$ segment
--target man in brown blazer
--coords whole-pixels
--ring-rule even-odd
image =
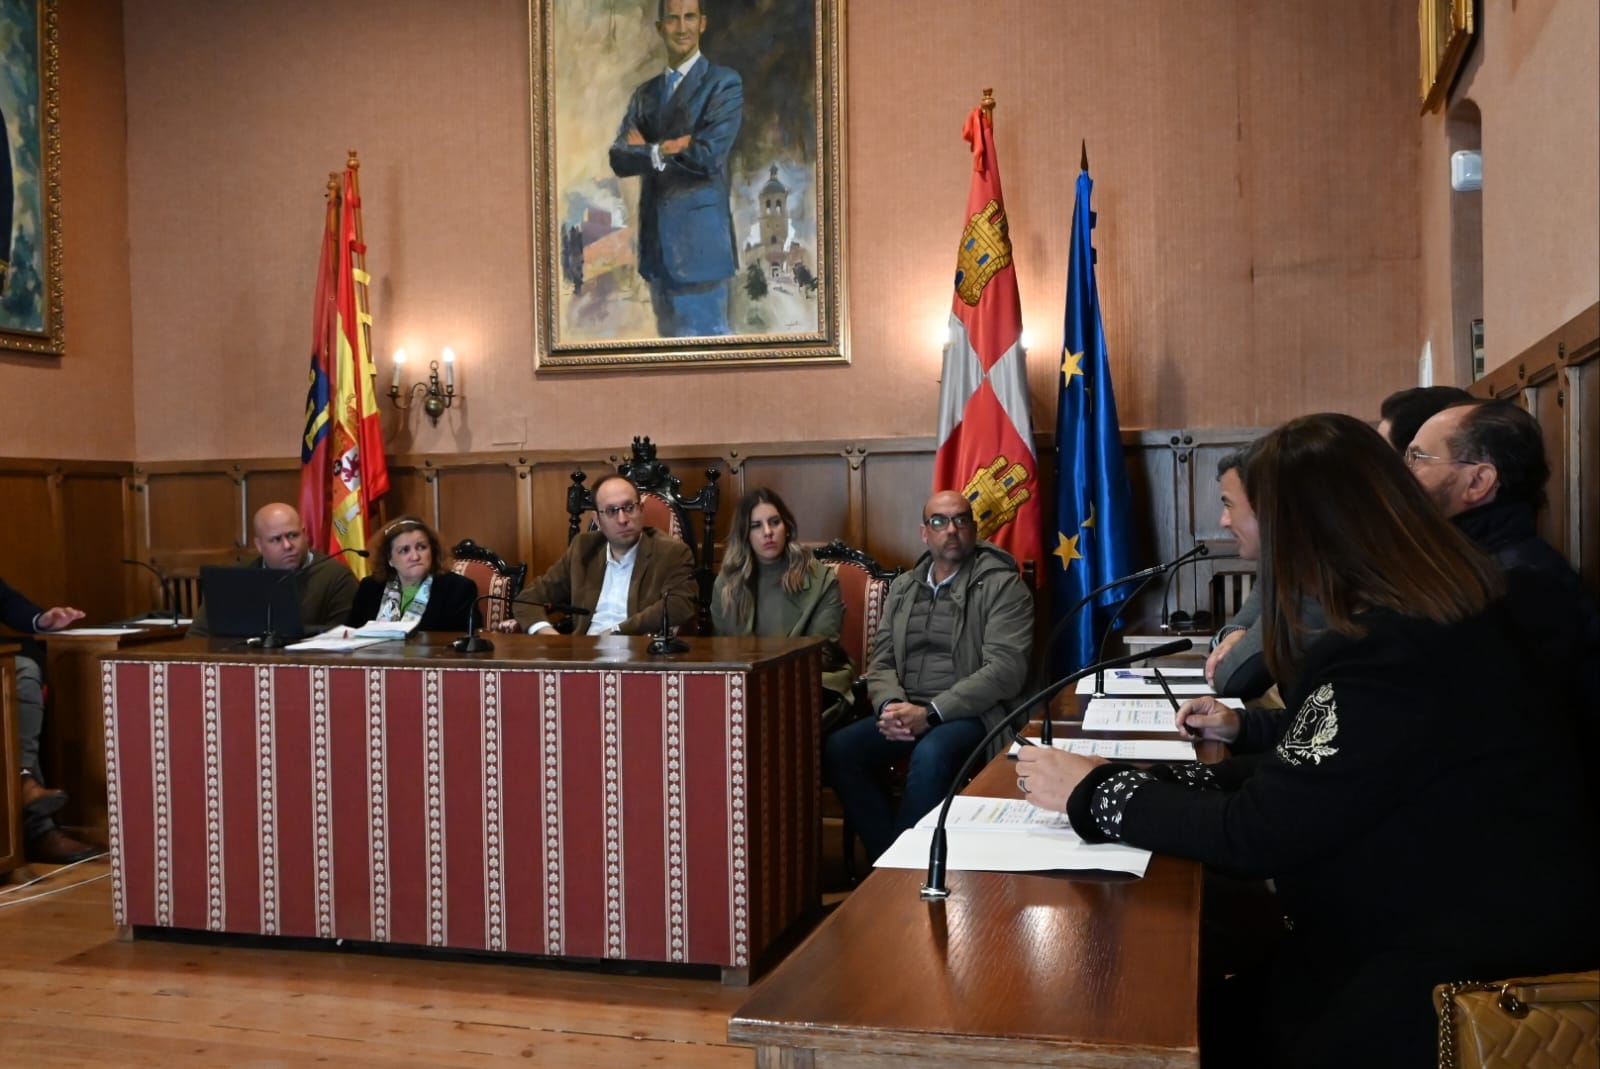
[[[505,630],[525,630],[535,634],[554,631],[546,616],[546,606],[567,604],[590,614],[585,634],[653,634],[660,631],[664,609],[670,627],[677,628],[695,617],[697,589],[692,554],[687,544],[643,524],[638,490],[628,478],[614,474],[602,478],[593,489],[598,530],[578,534],[562,557],[544,574],[515,597],[514,620],[504,623]]]

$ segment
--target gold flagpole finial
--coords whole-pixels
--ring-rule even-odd
[[[360,165],[358,158],[357,150],[351,148],[348,152],[347,167],[353,169],[358,169]]]
[[[986,115],[992,118],[992,113],[996,105],[992,87],[987,87],[983,89],[983,97],[981,106]]]

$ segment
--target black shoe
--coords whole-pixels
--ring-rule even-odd
[[[29,862],[63,865],[85,860],[103,854],[103,849],[71,838],[57,827],[28,840],[26,847],[26,857]]]

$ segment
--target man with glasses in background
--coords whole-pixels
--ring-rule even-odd
[[[562,557],[514,599],[514,618],[501,626],[506,630],[537,634],[555,631],[545,615],[548,606],[569,605],[588,615],[587,634],[653,635],[660,629],[664,618],[674,630],[695,616],[697,591],[692,553],[685,543],[643,524],[638,490],[627,477],[613,473],[602,478],[592,490],[598,530],[580,533],[571,541]]]
[[[928,551],[889,587],[881,620],[871,645],[866,681],[875,718],[862,719],[828,736],[824,743],[823,780],[835,790],[870,859],[876,859],[897,836],[941,802],[956,772],[985,734],[1006,713],[1004,702],[1018,697],[1027,680],[1034,622],[1032,598],[1013,557],[991,543],[979,541],[970,504],[962,494],[943,490],[930,497],[922,512],[921,537]],[[909,758],[909,768],[898,812],[880,782],[881,770]]]

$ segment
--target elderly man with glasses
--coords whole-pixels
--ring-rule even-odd
[[[1005,712],[1003,703],[1018,696],[1026,682],[1034,624],[1032,599],[1013,558],[995,545],[979,540],[969,501],[959,493],[944,490],[930,497],[922,512],[921,537],[928,551],[889,587],[880,624],[871,644],[866,681],[875,718],[862,719],[830,735],[824,743],[823,779],[836,792],[869,857],[875,859],[903,831],[940,803],[960,765]],[[880,783],[880,771],[909,757],[909,768],[898,812]]]
[[[695,616],[697,591],[692,552],[685,543],[643,524],[638,490],[628,478],[614,473],[601,479],[592,489],[598,530],[581,533],[573,539],[560,559],[515,598],[514,618],[503,625],[506,630],[525,630],[534,634],[554,632],[545,612],[549,606],[570,605],[588,617],[586,634],[651,635],[659,630],[664,618],[674,630]]]

